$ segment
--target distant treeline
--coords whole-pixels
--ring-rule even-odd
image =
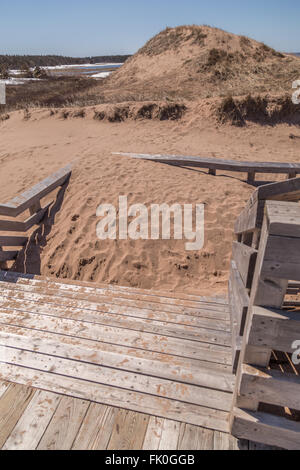
[[[81,64],[90,63],[92,64],[100,62],[113,63],[123,63],[131,56],[129,55],[97,56],[93,57],[76,58],[63,56],[51,55],[0,55],[0,67],[5,67],[11,69],[20,69],[23,67],[33,67],[66,65]]]

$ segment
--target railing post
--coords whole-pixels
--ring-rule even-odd
[[[30,215],[33,215],[38,212],[42,209],[40,200],[38,201],[29,208]]]
[[[246,364],[263,367],[268,367],[272,351],[269,348],[249,346],[248,342],[252,324],[252,310],[253,306],[281,308],[288,285],[288,279],[273,278],[263,274],[263,268],[269,236],[268,204],[267,202],[263,224],[260,236],[260,241],[257,259],[252,285],[248,310],[244,332],[240,357],[237,372],[235,389],[234,394],[234,406],[255,411],[258,409],[259,403],[255,398],[243,397],[240,393],[240,386],[242,365]]]

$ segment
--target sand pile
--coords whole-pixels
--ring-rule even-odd
[[[293,81],[299,79],[300,73],[300,61],[296,57],[278,52],[264,44],[243,36],[239,36],[208,26],[184,26],[175,28],[168,28],[153,38],[133,56],[126,62],[124,66],[98,86],[98,96],[105,101],[116,101],[131,100],[140,101],[146,99],[181,98],[186,99],[203,98],[230,94],[236,96],[252,93],[265,92],[275,93],[290,92]]]
[[[0,158],[0,201],[5,202],[71,161],[76,161],[69,187],[56,203],[44,225],[32,232],[30,242],[16,263],[15,270],[64,278],[103,282],[146,288],[176,290],[204,295],[226,291],[234,221],[254,189],[243,181],[247,175],[230,173],[210,177],[205,171],[179,168],[116,156],[111,152],[167,153],[189,155],[200,155],[241,160],[276,161],[299,161],[299,140],[289,135],[300,136],[299,127],[284,124],[266,127],[254,124],[242,128],[224,125],[218,127],[209,117],[200,118],[206,108],[200,101],[179,120],[126,120],[122,122],[113,122],[94,120],[94,109],[86,110],[86,118],[62,118],[59,114],[51,117],[49,110],[32,110],[30,119],[25,120],[23,111],[12,113],[9,119],[1,123]],[[205,204],[205,245],[203,250],[192,252],[185,251],[185,240],[155,240],[101,241],[96,238],[97,208],[100,203],[118,204],[119,195],[127,195],[129,204],[142,203],[148,207],[156,203]],[[273,175],[267,175],[266,179],[272,180]]]

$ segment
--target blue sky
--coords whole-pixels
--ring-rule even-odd
[[[0,0],[0,54],[56,54],[80,56],[133,53],[154,35],[167,26],[175,26],[185,24],[209,24],[237,34],[243,34],[264,42],[278,50],[300,52],[300,0],[294,0],[167,0],[46,0]]]

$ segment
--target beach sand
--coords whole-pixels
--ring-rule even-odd
[[[208,175],[205,170],[186,169],[112,155],[113,152],[158,153],[210,156],[240,160],[300,162],[300,139],[291,139],[290,134],[300,135],[299,128],[282,124],[273,127],[250,124],[243,129],[227,125],[218,125],[214,119],[199,112],[204,103],[199,102],[190,107],[184,118],[178,121],[131,120],[121,123],[100,122],[93,119],[94,109],[87,110],[86,117],[64,119],[58,114],[51,117],[49,110],[30,110],[30,119],[24,120],[23,110],[11,113],[10,119],[0,124],[0,201],[4,203],[70,162],[74,162],[73,173],[60,208],[46,225],[32,230],[30,242],[15,264],[14,270],[31,273],[144,288],[186,292],[202,295],[213,295],[227,291],[227,286],[234,222],[254,189],[245,182],[246,174],[220,172],[216,177]],[[127,195],[129,204],[142,203],[149,207],[152,203],[205,204],[205,244],[203,250],[192,252],[185,251],[185,240],[125,240],[99,240],[96,236],[96,210],[99,204],[107,203],[117,205],[119,195]],[[274,175],[262,177],[257,179],[274,180]]]

